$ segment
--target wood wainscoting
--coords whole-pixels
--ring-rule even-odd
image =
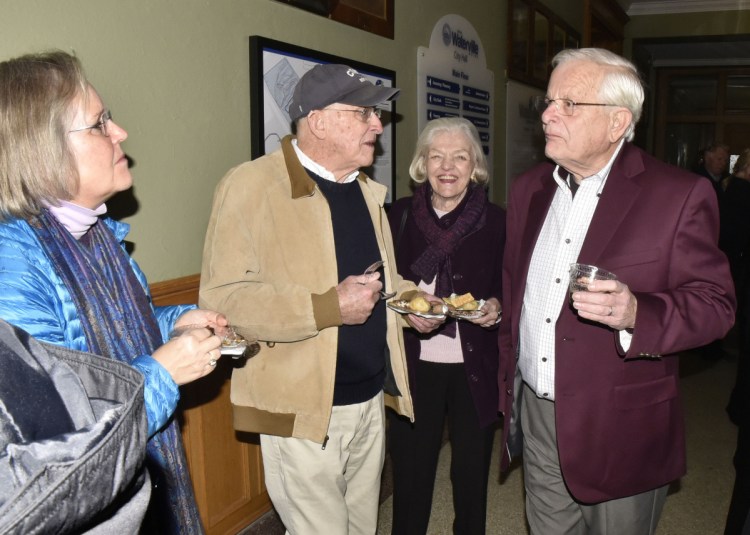
[[[177,413],[181,426],[190,471],[201,516],[207,535],[234,535],[249,525],[272,508],[264,483],[262,463],[258,435],[236,433],[232,425],[232,411],[229,396],[231,371],[238,362],[224,356],[219,362],[215,371],[207,376],[187,385],[181,387],[181,399]],[[153,301],[157,306],[198,302],[199,275],[193,275],[151,285]]]

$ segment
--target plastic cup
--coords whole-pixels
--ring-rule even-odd
[[[588,286],[595,280],[617,280],[617,276],[609,271],[600,268],[596,266],[585,264],[574,263],[570,265],[570,276],[569,289],[571,293],[578,291],[588,291]]]

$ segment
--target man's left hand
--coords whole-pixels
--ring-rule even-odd
[[[620,281],[606,280],[596,280],[590,284],[587,291],[577,291],[572,294],[573,307],[577,310],[580,317],[586,319],[598,322],[617,330],[634,329],[637,309],[637,299],[625,284]]]

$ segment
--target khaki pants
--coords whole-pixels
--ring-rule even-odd
[[[382,391],[370,400],[359,404],[333,407],[325,450],[322,445],[308,440],[261,435],[261,441],[266,485],[272,501],[289,535],[372,535],[376,533],[381,475],[385,452],[384,407]]]

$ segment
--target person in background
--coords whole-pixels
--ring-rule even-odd
[[[750,315],[747,308],[750,303],[750,149],[745,149],[740,155],[735,163],[732,174],[727,180],[725,192],[720,205],[721,219],[720,245],[729,259],[738,305],[735,325],[737,330],[739,351],[736,380],[727,409],[731,421],[738,426],[738,438],[734,461],[736,476],[725,529],[725,535],[738,535],[750,533],[750,524],[748,520],[750,513],[750,362]]]
[[[396,98],[399,89],[375,85],[347,65],[322,64],[306,72],[296,85],[288,111],[298,135],[284,137],[279,150],[230,170],[217,187],[205,242],[199,302],[229,313],[239,333],[248,330],[270,346],[232,375],[232,394],[235,429],[260,433],[266,486],[288,533],[340,535],[371,534],[376,532],[381,472],[385,456],[384,400],[407,418],[412,418],[412,402],[406,375],[401,316],[386,308],[379,291],[402,292],[416,287],[397,275],[390,230],[384,208],[386,188],[358,170],[372,164],[378,137],[383,131],[378,106]],[[435,329],[440,322],[407,316],[421,330]],[[383,260],[386,266],[373,274],[363,274],[370,264]]]
[[[738,329],[740,354],[750,356],[748,344],[750,340],[750,333],[746,312],[748,285],[748,277],[750,273],[750,149],[745,149],[736,162],[732,174],[725,179],[725,195],[720,198],[720,232],[719,245],[728,257],[738,305],[736,323]]]
[[[710,180],[721,206],[724,198],[724,193],[729,175],[729,163],[730,149],[727,144],[713,142],[701,151],[699,161],[693,171],[698,174]],[[728,356],[723,347],[723,340],[717,339],[697,349],[704,360],[716,361]]]
[[[750,250],[750,149],[745,149],[737,159],[732,174],[725,179],[725,195],[720,201],[721,226],[719,244],[728,257],[738,299],[742,295],[747,275]]]
[[[393,535],[427,534],[436,472],[446,416],[451,444],[451,475],[455,516],[453,532],[477,535],[485,533],[488,478],[493,438],[499,419],[497,408],[497,376],[498,362],[497,326],[500,320],[501,273],[505,232],[505,212],[488,201],[486,190],[489,172],[477,131],[473,124],[462,118],[443,118],[428,122],[418,139],[409,173],[417,186],[412,197],[398,199],[388,214],[396,247],[398,273],[416,283],[426,293],[445,297],[470,293],[477,299],[483,299],[482,315],[465,320],[450,319],[438,330],[427,336],[408,330],[404,334],[408,362],[409,378],[414,404],[414,423],[389,410],[389,449],[393,465]]]
[[[726,256],[718,249],[719,219],[717,200],[708,181],[655,159],[629,143],[642,110],[644,91],[634,64],[603,48],[566,49],[555,56],[546,95],[538,101],[546,141],[545,154],[553,162],[540,164],[515,179],[509,194],[503,276],[504,317],[500,325],[500,408],[508,423],[503,430],[503,448],[522,446],[527,519],[534,535],[616,533],[620,535],[654,534],[671,484],[686,472],[684,415],[679,390],[679,353],[724,336],[734,321],[735,299]],[[619,280],[594,281],[586,291],[568,292],[569,266],[575,262],[591,264],[615,273]],[[507,467],[509,459],[505,454],[501,466]]]
[[[104,356],[130,364],[145,376],[145,397],[149,436],[147,461],[154,489],[144,525],[146,533],[179,534],[203,533],[176,420],[171,418],[179,399],[179,386],[212,372],[220,355],[221,339],[205,327],[168,341],[168,335],[174,327],[196,325],[220,329],[228,324],[223,314],[190,306],[153,307],[144,274],[124,250],[123,242],[129,226],[106,217],[106,201],[116,193],[131,188],[132,179],[121,144],[127,137],[126,131],[113,121],[110,111],[86,78],[78,59],[62,51],[25,55],[0,63],[0,261],[0,317],[42,341]]]
[[[730,150],[728,145],[721,143],[710,143],[703,151],[698,164],[694,172],[710,180],[719,198],[723,192],[723,181],[729,174],[729,162]]]

